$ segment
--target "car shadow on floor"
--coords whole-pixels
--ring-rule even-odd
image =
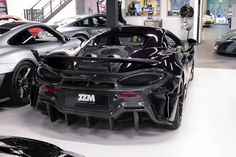
[[[85,120],[81,119],[76,122],[69,127],[64,119],[60,119],[53,123],[49,121],[51,120],[47,116],[42,114],[38,111],[34,109],[29,106],[25,106],[14,110],[14,114],[16,114],[17,120],[17,127],[18,125],[23,128],[24,132],[31,132],[45,136],[51,138],[69,141],[80,142],[92,144],[115,145],[126,145],[135,144],[137,145],[146,143],[148,144],[155,143],[159,143],[163,141],[168,141],[172,139],[172,137],[179,133],[179,129],[177,130],[168,130],[161,128],[150,121],[146,121],[141,124],[139,130],[135,130],[133,121],[119,122],[119,124],[112,130],[109,129],[109,124],[107,120],[102,120],[94,124],[91,129],[87,128]]]
[[[167,130],[156,125],[150,121],[145,121],[141,122],[139,129],[135,131],[133,120],[125,121],[120,121],[115,127],[113,131],[109,129],[109,120],[102,120],[98,122],[93,124],[91,128],[87,128],[86,120],[81,118],[70,126],[69,127],[64,119],[60,119],[52,123],[49,117],[41,113],[37,110],[33,108],[29,105],[25,106],[12,108],[0,108],[0,117],[8,117],[6,126],[8,126],[12,129],[20,130],[23,135],[27,132],[30,134],[37,134],[45,137],[68,141],[79,142],[91,144],[114,145],[136,145],[157,143],[161,143],[164,141],[170,141],[173,137],[180,133],[182,129],[180,128],[176,130]],[[2,123],[6,123],[4,119],[2,119]],[[18,136],[22,136],[17,133]]]
[[[9,102],[2,102],[4,103],[0,103],[0,112],[10,109],[12,109],[22,107],[22,106],[15,104],[13,104]]]

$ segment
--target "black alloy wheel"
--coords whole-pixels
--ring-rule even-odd
[[[16,105],[26,105],[30,103],[30,98],[31,88],[33,81],[33,76],[35,67],[33,63],[27,61],[23,61],[17,65],[13,74],[11,88],[11,99],[13,104]]]

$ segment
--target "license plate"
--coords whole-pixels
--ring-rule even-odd
[[[79,93],[67,92],[65,94],[64,105],[68,107],[74,108],[79,107],[89,107],[90,105],[95,106],[108,106],[109,98],[109,96],[107,95],[100,95],[93,93],[82,93],[84,92]]]
[[[95,104],[96,102],[96,98],[94,94],[78,94],[78,103]]]
[[[78,96],[77,103],[82,104],[93,104],[102,105],[106,105],[108,102],[108,96],[101,95],[89,94],[79,93]]]

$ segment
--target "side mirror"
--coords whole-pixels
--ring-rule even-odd
[[[197,44],[197,41],[193,39],[188,39],[187,42],[191,45],[193,46]]]

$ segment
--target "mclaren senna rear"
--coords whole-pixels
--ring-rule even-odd
[[[84,118],[88,127],[91,128],[96,120],[103,119],[107,120],[110,130],[115,128],[117,122],[127,120],[133,120],[135,129],[139,128],[141,121],[150,120],[159,125],[163,125],[173,129],[178,128],[181,122],[182,114],[182,109],[185,87],[184,77],[182,75],[181,64],[177,65],[178,62],[175,62],[179,72],[172,73],[167,70],[162,70],[160,61],[148,59],[110,58],[75,57],[67,57],[51,56],[43,59],[39,65],[35,74],[35,79],[36,85],[32,94],[32,106],[44,112],[50,119],[53,122],[60,118],[64,118],[69,126],[80,117]]]

